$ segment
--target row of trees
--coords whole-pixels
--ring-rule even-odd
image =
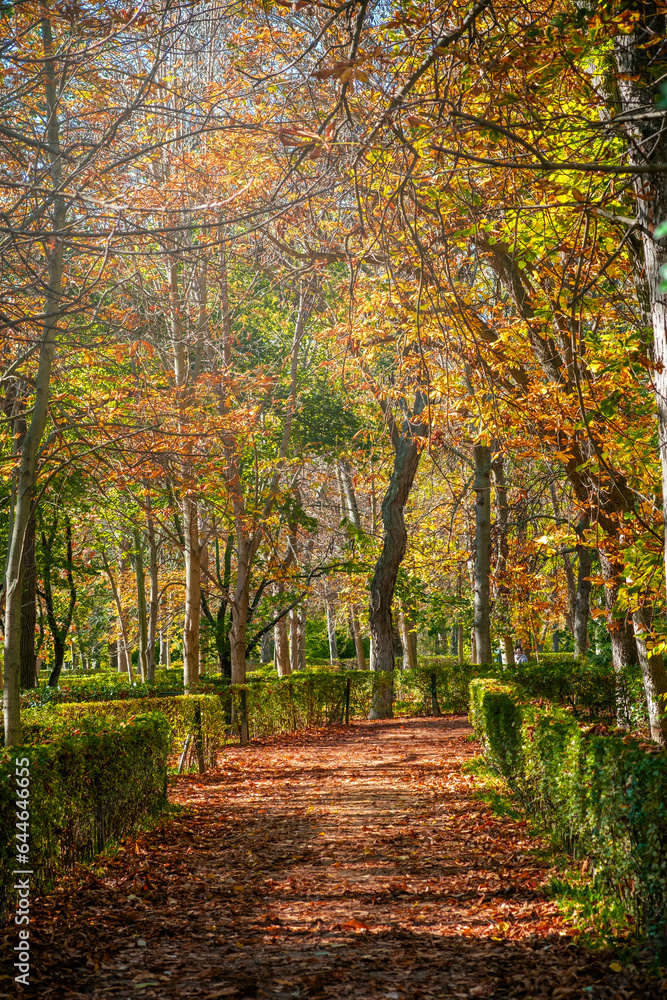
[[[578,654],[586,649],[591,596],[601,595],[616,676],[639,662],[653,737],[665,739],[663,468],[667,468],[665,241],[667,169],[665,10],[660,2],[405,3],[390,12],[365,0],[286,4],[266,2],[237,5],[20,5],[4,12],[0,132],[3,368],[7,556],[4,590],[5,740],[17,741],[22,636],[30,636],[29,608],[48,607],[45,551],[59,542],[66,606],[52,619],[58,629],[75,621],[74,553],[87,549],[90,579],[104,580],[125,660],[131,641],[123,579],[133,569],[140,664],[150,677],[164,596],[182,609],[184,681],[193,688],[199,672],[202,620],[214,639],[220,665],[240,684],[248,654],[276,627],[277,660],[285,665],[287,621],[297,649],[310,602],[325,610],[339,594],[361,659],[367,629],[373,670],[393,670],[397,618],[409,653],[421,621],[435,632],[472,617],[476,661],[489,661],[496,638],[510,654],[514,637],[540,640],[546,627],[569,627]],[[391,711],[380,693],[372,714]]]

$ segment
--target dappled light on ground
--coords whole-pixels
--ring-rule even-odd
[[[524,824],[496,817],[472,795],[474,779],[461,771],[461,762],[478,752],[464,716],[436,719],[393,720],[300,733],[226,751],[216,771],[180,779],[171,788],[171,799],[189,807],[189,813],[130,843],[96,875],[89,874],[48,897],[36,911],[34,967],[41,997],[182,997],[220,998],[289,997],[406,1000],[434,997],[655,998],[661,987],[602,953],[592,954],[575,944],[572,930],[540,890],[548,872],[533,855]]]

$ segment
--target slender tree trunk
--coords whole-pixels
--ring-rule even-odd
[[[503,638],[505,657],[505,663],[508,665],[515,665],[514,647],[511,636],[505,634]]]
[[[260,638],[260,661],[262,664],[266,664],[270,663],[272,658],[271,653],[271,637],[268,631]]]
[[[503,459],[500,455],[492,464],[495,484],[497,519],[497,540],[496,561],[494,579],[496,601],[500,611],[502,619],[507,625],[511,624],[509,610],[510,598],[510,590],[506,582],[507,562],[509,551],[508,536],[508,493],[505,476]],[[506,664],[513,664],[514,660],[512,636],[506,630],[502,635],[504,654]]]
[[[464,661],[464,631],[463,624],[459,623],[457,628],[458,634],[458,663],[461,665]]]
[[[101,553],[102,564],[109,580],[117,612],[117,625],[118,629],[117,646],[117,663],[118,671],[127,673],[130,683],[133,679],[131,659],[129,648],[129,640],[127,626],[127,615],[123,608],[120,593],[104,550]]]
[[[138,527],[134,527],[133,534],[135,551],[134,553],[137,597],[139,652],[138,659],[142,682],[146,682],[148,677],[147,657],[148,651],[148,632],[147,609],[144,566],[143,559],[143,545]]]
[[[246,651],[250,585],[252,564],[262,540],[262,533],[258,531],[251,536],[247,534],[245,524],[245,509],[242,495],[237,491],[240,480],[237,455],[233,443],[227,446],[229,464],[229,475],[234,491],[233,502],[237,542],[237,580],[232,605],[232,623],[230,638],[232,673],[232,684],[245,684],[246,670]],[[298,363],[300,347],[304,335],[307,316],[306,294],[301,290],[290,359],[290,387],[282,439],[277,458],[277,465],[272,477],[262,515],[267,518],[272,511],[280,485],[281,475],[289,446],[298,390]]]
[[[156,651],[159,655],[159,650],[157,646],[157,629],[159,609],[159,569],[158,546],[156,541],[154,524],[151,512],[149,508],[147,523],[147,531],[149,550],[150,595],[148,629],[148,639],[146,665],[147,669],[147,680],[152,683],[155,679],[156,657]]]
[[[488,445],[476,444],[474,448],[475,468],[475,482],[474,487],[476,495],[475,512],[476,531],[475,536],[474,620],[476,654],[475,661],[480,664],[492,663],[490,616],[490,567],[491,547],[490,524],[490,495],[491,449]]]
[[[297,669],[302,670],[306,670],[306,634],[307,612],[308,603],[305,597],[299,609],[298,628],[298,665]]]
[[[606,622],[611,641],[613,666],[616,682],[616,712],[618,724],[625,727],[631,724],[631,708],[627,682],[628,667],[637,663],[638,659],[633,626],[628,624],[625,613],[617,611],[616,606],[620,583],[619,574],[622,568],[613,557],[600,550],[599,554],[604,582]]]
[[[615,75],[622,115],[614,108],[613,115],[623,121],[627,139],[628,162],[634,166],[649,167],[667,163],[667,114],[655,112],[660,85],[664,78],[664,49],[655,44],[667,34],[667,20],[664,6],[651,0],[627,0],[622,10],[636,14],[631,32],[620,33],[613,39],[617,70]],[[667,263],[667,235],[657,241],[652,237],[658,224],[667,221],[667,172],[647,173],[633,174],[636,222],[640,233],[643,261],[633,271],[639,279],[638,296],[640,303],[646,302],[653,333],[653,358],[652,377],[658,414],[658,435],[664,499],[667,504],[667,293],[660,291],[662,269]],[[667,568],[667,522],[666,518],[664,559]]]
[[[199,540],[198,509],[197,501],[192,497],[186,495],[183,504],[183,527],[185,539],[185,606],[183,640],[184,686],[187,693],[196,690],[199,676],[200,644],[201,588],[201,548]]]
[[[283,615],[276,624],[274,633],[275,639],[275,646],[276,666],[279,677],[289,676],[291,673],[290,654],[287,625],[287,615]],[[280,581],[275,590],[280,597],[284,592],[284,582]]]
[[[385,532],[382,550],[371,581],[369,619],[372,642],[371,670],[394,672],[393,626],[391,607],[399,568],[406,550],[407,538],[404,516],[404,508],[417,471],[421,451],[419,438],[423,433],[423,425],[407,421],[400,433],[392,418],[390,425],[394,450],[394,462],[392,474],[382,506],[382,518]],[[393,691],[391,683],[384,683],[376,686],[371,705],[370,718],[390,718],[392,714]],[[413,416],[418,418],[424,408],[425,398],[419,393]]]
[[[667,745],[667,672],[662,654],[656,653],[647,648],[646,637],[650,630],[650,617],[644,609],[640,608],[633,613],[633,624],[640,667],[642,672],[643,684],[646,698],[651,738],[663,746]]]
[[[21,688],[34,688],[36,684],[36,667],[35,638],[37,615],[36,573],[35,545],[36,539],[36,517],[34,513],[29,521],[25,540],[22,592],[21,627]]]
[[[573,616],[574,653],[576,657],[584,656],[588,648],[588,626],[590,615],[590,600],[591,584],[590,577],[595,554],[595,550],[583,544],[577,544],[578,557],[577,578]]]
[[[417,648],[415,624],[409,608],[402,604],[399,614],[399,619],[403,652],[403,664],[404,668],[413,669],[417,669]]]
[[[325,597],[325,605],[326,613],[330,663],[333,665],[338,662],[338,651],[335,618],[330,600]]]
[[[350,611],[350,625],[355,647],[355,654],[358,671],[366,671],[366,662],[357,607],[353,606]]]
[[[289,615],[289,649],[290,671],[295,672],[299,670],[300,663],[299,650],[299,630],[298,609],[295,607],[290,610]]]
[[[66,203],[62,193],[62,160],[60,150],[60,129],[57,111],[58,99],[51,23],[48,16],[40,20],[44,60],[42,66],[47,112],[47,138],[53,200],[53,235],[45,247],[48,281],[37,372],[35,377],[32,415],[23,441],[17,478],[16,501],[8,545],[5,578],[4,668],[3,712],[4,716],[5,746],[9,747],[20,742],[20,692],[22,579],[25,537],[33,509],[33,500],[40,444],[46,427],[51,376],[61,304]]]
[[[246,680],[246,642],[249,601],[252,548],[250,540],[246,537],[241,524],[237,521],[237,573],[236,584],[232,606],[232,623],[230,633],[231,678],[233,684],[244,684]]]

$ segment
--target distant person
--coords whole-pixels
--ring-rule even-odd
[[[517,644],[514,649],[515,663],[528,663],[528,657],[520,644]]]

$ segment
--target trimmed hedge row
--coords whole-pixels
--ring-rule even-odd
[[[515,689],[494,679],[475,679],[471,684],[471,721],[483,745],[488,762],[502,776],[524,807],[544,820],[558,842],[576,856],[590,857],[597,884],[604,892],[615,894],[634,918],[640,933],[664,936],[667,919],[667,753],[623,734],[602,735],[581,726],[569,711],[552,707],[548,712],[532,705],[522,704]]]
[[[285,678],[249,678],[247,685],[227,689],[233,699],[235,718],[241,712],[241,692],[245,690],[250,737],[255,737],[312,726],[317,726],[343,720],[348,679],[350,684],[350,718],[364,718],[368,716],[374,685],[384,682],[386,676],[379,672],[353,670],[335,673],[328,671],[307,671],[296,672]],[[474,667],[448,663],[409,670],[394,671],[394,710],[397,715],[431,711],[432,685],[434,675],[439,708],[446,712],[466,712],[468,707],[468,686]],[[229,696],[222,690],[219,695],[223,701]]]
[[[153,697],[160,693],[183,693],[183,671],[164,671],[162,677],[156,677],[155,683],[145,683],[137,681],[130,685],[127,675],[112,673],[100,673],[85,677],[67,678],[66,682],[54,688],[44,685],[23,691],[21,695],[21,709],[25,710],[51,704],[92,701],[102,701],[129,698],[136,699],[144,699]]]
[[[108,700],[93,703],[89,701],[48,705],[41,708],[27,710],[22,716],[22,737],[25,743],[37,744],[48,738],[52,729],[60,724],[73,725],[79,722],[86,725],[89,720],[97,720],[100,725],[108,720],[114,724],[126,724],[148,713],[164,715],[169,727],[171,740],[177,744],[193,732],[195,724],[195,709],[199,708],[203,735],[217,746],[225,745],[228,709],[224,699],[217,695],[180,696],[144,698],[139,701],[131,699]]]
[[[76,729],[66,723],[52,724],[40,734],[42,742],[0,750],[0,917],[7,911],[15,877],[11,872],[21,868],[19,844],[28,844],[31,892],[44,892],[53,886],[57,874],[76,862],[94,857],[110,839],[128,834],[148,815],[156,814],[167,802],[167,759],[170,743],[169,725],[161,713],[142,714],[124,725],[90,718],[81,721]],[[17,803],[28,803],[28,825],[20,838],[21,829],[17,828]],[[27,799],[19,799],[17,769],[29,794]]]

